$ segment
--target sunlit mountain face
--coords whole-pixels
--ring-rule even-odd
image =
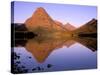
[[[53,19],[43,7],[38,7],[32,15],[33,16],[28,17],[25,22],[21,23],[12,23],[11,26],[11,35],[12,33],[11,40],[12,44],[11,45],[11,63],[12,73],[25,73],[38,72],[57,71],[69,70],[88,69],[92,69],[97,68],[97,19],[93,18],[92,18],[84,24],[81,27],[77,28],[69,22],[65,24],[61,23],[60,21],[54,20]]]

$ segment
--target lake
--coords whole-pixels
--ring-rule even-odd
[[[14,56],[16,57],[14,60],[14,61],[13,65],[17,67],[15,68],[20,72],[25,72],[23,73],[32,72],[39,72],[56,71],[73,70],[86,69],[93,69],[97,68],[97,51],[93,51],[86,46],[82,44],[72,40],[66,40],[68,41],[63,40],[61,41],[57,40],[53,41],[55,40],[38,41],[38,42],[34,40],[28,40],[28,41],[25,46],[22,47],[22,46],[13,47],[12,50],[15,54]]]

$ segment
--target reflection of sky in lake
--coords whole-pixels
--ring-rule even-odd
[[[14,47],[14,51],[17,53],[20,53],[21,54],[21,58],[20,58],[22,65],[26,66],[28,70],[29,69],[33,69],[31,68],[39,66],[45,69],[43,70],[45,71],[49,71],[64,70],[70,70],[81,69],[85,69],[96,68],[97,64],[97,54],[96,50],[95,52],[93,52],[89,49],[80,44],[77,43],[68,48],[64,46],[61,48],[54,50],[43,63],[38,63],[34,57],[32,57],[31,53],[27,52],[24,47]],[[48,69],[47,67],[46,69],[47,64],[51,64],[53,65],[52,67]],[[29,57],[30,56],[33,58],[29,59]]]

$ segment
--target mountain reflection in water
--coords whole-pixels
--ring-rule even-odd
[[[26,38],[15,38],[14,41],[15,41],[13,46],[12,49],[12,59],[15,59],[13,60],[12,61],[13,67],[12,67],[14,72],[17,73],[34,72],[49,71],[64,70],[83,69],[88,68],[86,69],[92,68],[96,68],[96,56],[97,46],[97,42],[96,38],[84,37],[72,38],[64,39],[48,38],[44,38],[36,36],[33,38],[28,39]],[[56,62],[60,60],[63,62]],[[74,61],[76,60],[77,62]],[[59,64],[59,68],[58,66]],[[62,64],[62,68],[61,66]],[[66,57],[63,57],[64,56]]]

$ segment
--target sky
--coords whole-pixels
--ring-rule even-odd
[[[64,4],[60,4],[46,3],[26,2],[16,1],[18,2],[14,2],[14,6],[12,6],[10,7],[15,9],[11,9],[12,15],[13,18],[14,16],[14,19],[12,23],[23,23],[30,17],[31,17],[35,10],[39,7],[43,7],[53,20],[55,20],[59,21],[64,24],[69,23],[76,27],[80,27],[82,25],[86,23],[92,19],[94,18],[97,19],[97,7],[95,6],[90,6],[78,5]]]

